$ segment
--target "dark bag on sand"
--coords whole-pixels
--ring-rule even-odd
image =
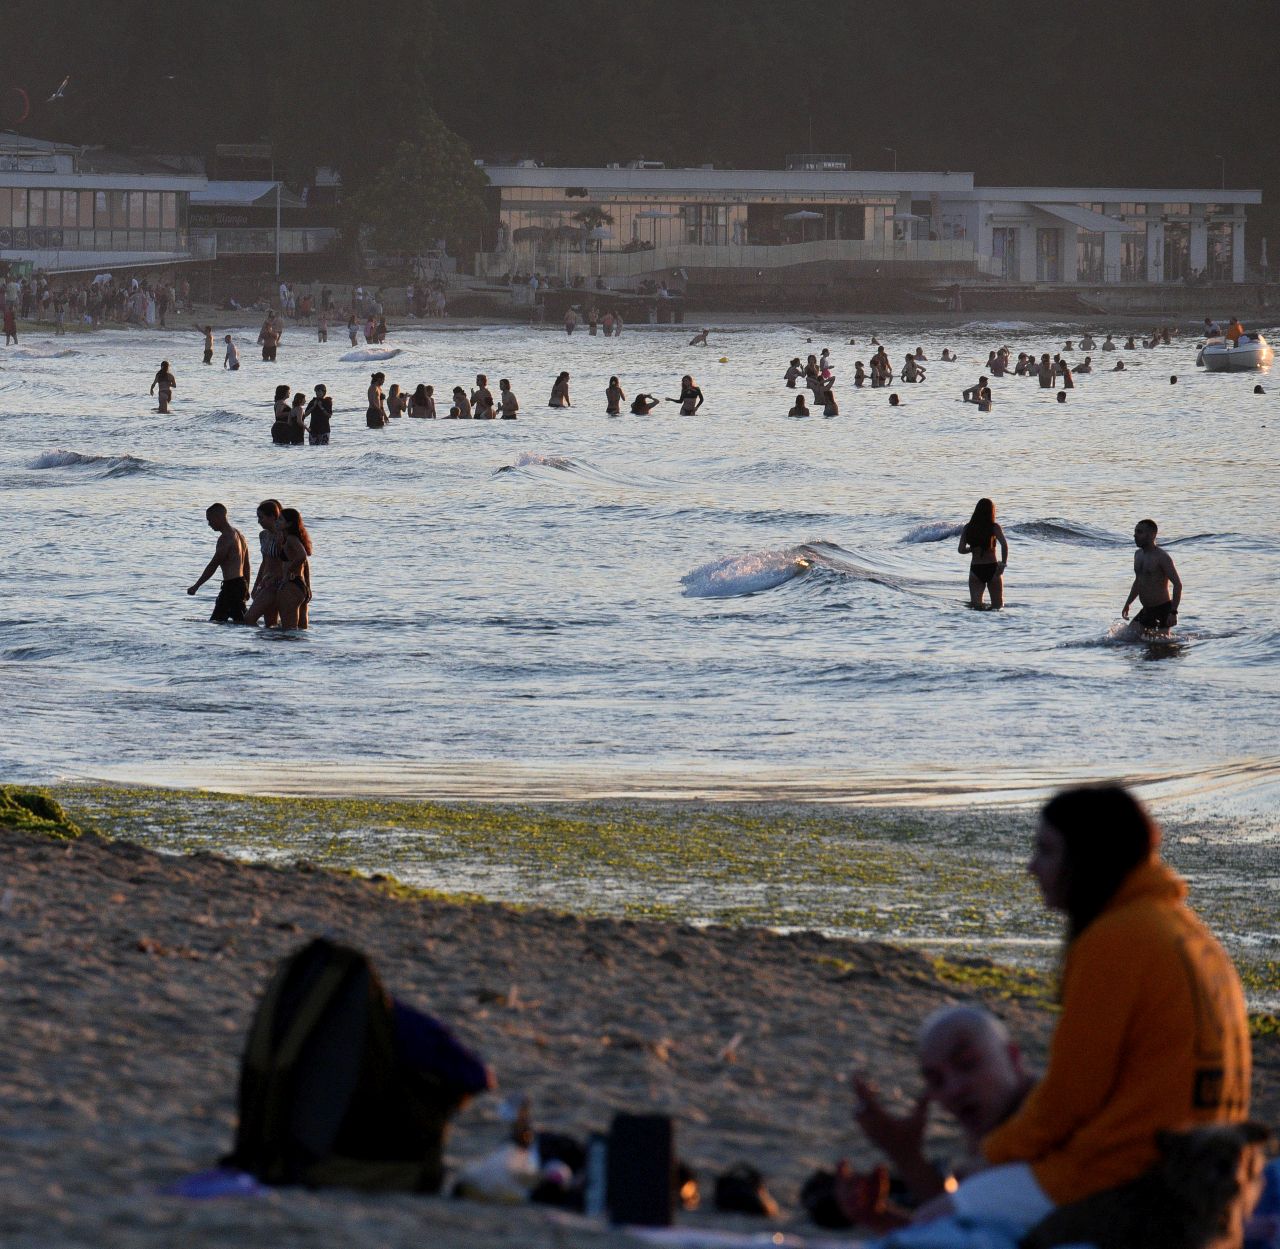
[[[280,964],[254,1016],[242,1060],[238,1099],[239,1119],[233,1153],[224,1162],[273,1185],[341,1186],[375,1190],[439,1191],[443,1175],[442,1150],[447,1119],[460,1102],[460,1094],[443,1081],[407,1066],[397,1058],[392,1003],[367,958],[358,951],[318,938]]]
[[[759,1170],[745,1162],[739,1162],[724,1173],[716,1177],[714,1185],[714,1205],[717,1210],[773,1218],[779,1214],[778,1203],[767,1190],[764,1177]]]

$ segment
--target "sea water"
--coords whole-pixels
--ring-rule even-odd
[[[1253,395],[1258,376],[1197,371],[1195,342],[1095,357],[1063,406],[1031,379],[992,378],[993,412],[959,402],[994,347],[1053,353],[1081,327],[1008,321],[942,328],[887,320],[880,325],[745,325],[712,331],[708,348],[686,346],[692,328],[631,327],[617,340],[548,328],[424,328],[393,332],[391,360],[352,359],[346,335],[290,326],[274,365],[257,358],[254,325],[218,325],[215,365],[202,367],[200,335],[188,329],[31,336],[0,354],[0,523],[5,553],[0,592],[0,776],[27,781],[98,777],[294,793],[370,790],[455,796],[621,793],[918,801],[1017,798],[1074,778],[1125,775],[1212,805],[1272,792],[1280,763],[1280,488],[1275,471],[1280,394]],[[221,500],[257,555],[256,502],[271,496],[299,509],[314,539],[312,630],[296,634],[207,624],[218,580],[186,596],[214,548],[203,509]],[[430,382],[443,415],[453,385],[509,377],[523,407],[517,422],[393,421],[385,431],[365,428],[365,388],[374,367],[405,388]],[[1187,586],[1173,642],[1136,638],[1119,621],[1132,578],[1133,523],[1151,515]],[[982,495],[995,499],[1010,546],[1003,612],[971,611],[957,531]],[[275,447],[270,440],[272,390],[278,382],[308,393],[323,381],[336,401],[331,446]],[[842,415],[790,420],[784,369],[830,347]],[[896,363],[919,345],[930,358],[927,383],[895,386],[903,405],[850,383],[875,331]],[[683,373],[693,373],[707,402],[692,418],[667,401],[648,417],[605,415],[604,387],[615,373],[626,391],[675,396]],[[160,416],[146,390],[162,358],[178,377],[172,413]],[[571,410],[545,406],[559,370],[571,372]],[[241,371],[219,369],[225,331],[241,344]]]

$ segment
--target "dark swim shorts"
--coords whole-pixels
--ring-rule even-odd
[[[211,621],[219,622],[232,621],[240,622],[244,619],[245,610],[249,600],[249,590],[247,580],[242,577],[230,579],[224,579],[221,586],[210,617]]]
[[[1170,601],[1156,606],[1145,607],[1137,614],[1136,621],[1143,629],[1156,630],[1167,630],[1170,626],[1171,617],[1174,613],[1173,605]]]
[[[985,584],[990,584],[1000,573],[1000,566],[998,562],[988,562],[986,563],[973,563],[970,567],[970,574]]]

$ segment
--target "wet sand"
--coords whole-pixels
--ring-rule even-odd
[[[603,1244],[618,1237],[582,1225],[557,1223],[539,1209],[489,1207],[443,1199],[281,1191],[262,1198],[200,1202],[155,1196],[156,1187],[213,1164],[231,1143],[238,1052],[256,999],[275,961],[319,931],[358,945],[373,955],[391,991],[445,1018],[496,1066],[504,1093],[528,1093],[539,1126],[580,1134],[605,1126],[614,1109],[664,1110],[676,1115],[679,1152],[704,1178],[742,1158],[761,1168],[794,1227],[797,1190],[807,1173],[843,1154],[870,1161],[849,1121],[846,1073],[854,1061],[869,1065],[887,1086],[913,1090],[910,1054],[913,1026],[932,1007],[968,996],[970,987],[917,952],[818,936],[575,916],[410,894],[394,885],[309,868],[248,865],[205,854],[173,856],[89,835],[70,842],[10,829],[0,832],[0,956],[7,1006],[0,1036],[0,1095],[7,1109],[0,1135],[0,1237],[5,1245],[458,1246]],[[1053,1019],[1038,982],[990,967],[964,966],[1038,1062]],[[455,1162],[481,1156],[502,1140],[497,1097],[485,1097],[460,1117],[448,1152]],[[1255,1112],[1266,1121],[1280,1120],[1280,1037],[1256,1041]],[[692,1221],[732,1225],[735,1221],[703,1213]]]

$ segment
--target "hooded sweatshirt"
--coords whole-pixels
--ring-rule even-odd
[[[1154,857],[1133,870],[1102,913],[1070,944],[1064,965],[1061,1016],[1053,1037],[1046,1073],[1016,1114],[984,1139],[981,1150],[991,1164],[1028,1162],[1041,1188],[1059,1206],[1135,1179],[1157,1160],[1156,1133],[1205,1123],[1240,1122],[1248,1116],[1251,1055],[1245,999],[1232,962],[1210,932],[1185,904],[1186,884]]]

